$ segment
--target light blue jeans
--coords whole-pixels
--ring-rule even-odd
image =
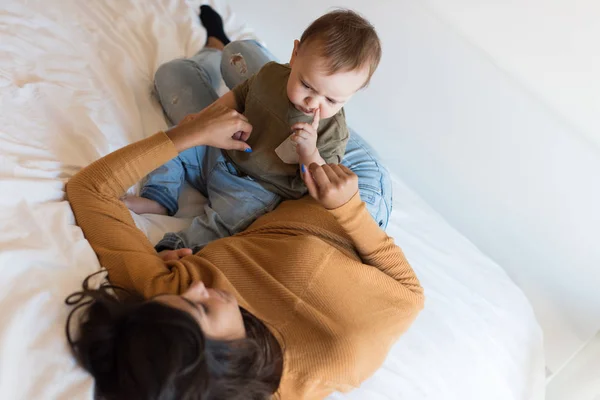
[[[242,175],[223,155],[220,149],[200,146],[182,152],[179,156],[151,173],[141,191],[141,196],[157,201],[168,210],[170,216],[178,211],[178,200],[184,180],[188,182],[205,196],[208,202],[187,230],[175,233],[168,233],[156,246],[157,250],[187,248],[197,251],[213,240],[231,235],[243,230],[257,218],[275,208],[282,200],[279,196],[268,191],[250,177]],[[232,88],[257,72],[265,63],[275,60],[274,56],[256,41],[236,41],[227,45],[223,51],[205,48],[191,58],[174,60],[161,65],[155,74],[155,91],[170,125],[176,124],[188,115],[200,111],[218,98],[217,91],[222,77],[228,87]],[[358,174],[361,199],[366,203],[368,211],[384,230],[387,226],[392,206],[392,189],[389,174],[379,161],[378,156],[359,135],[352,131],[342,163]]]

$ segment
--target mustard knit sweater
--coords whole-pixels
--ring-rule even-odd
[[[123,148],[95,162],[75,175],[68,183],[66,191],[78,224],[98,256],[112,283],[137,292],[148,298],[163,293],[181,294],[195,281],[202,280],[207,286],[227,290],[234,294],[240,305],[265,323],[282,346],[284,357],[283,375],[277,395],[283,400],[321,399],[334,391],[348,391],[357,387],[382,364],[391,346],[409,326],[423,306],[424,299],[422,287],[399,247],[374,222],[357,194],[346,204],[334,210],[326,210],[310,197],[284,202],[274,211],[260,218],[242,233],[212,242],[198,253],[176,261],[163,262],[142,232],[138,230],[128,210],[119,198],[133,185],[154,169],[178,155],[173,144],[163,132]]]

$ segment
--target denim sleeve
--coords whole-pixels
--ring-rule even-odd
[[[140,193],[141,197],[147,198],[157,202],[167,209],[168,215],[173,216],[178,210],[178,199],[182,189],[185,175],[184,167],[180,157],[176,157],[152,172],[147,176],[147,180]]]

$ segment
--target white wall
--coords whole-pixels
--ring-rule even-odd
[[[600,2],[595,0],[453,0],[427,0],[433,12],[441,16],[470,41],[486,52],[498,66],[509,73],[543,103],[566,122],[600,147],[600,81],[598,77],[600,69],[600,48],[597,41],[600,36]]]
[[[584,347],[577,353],[569,363],[548,382],[546,393],[546,400],[563,400],[567,399],[580,400],[600,400],[600,377],[597,371],[600,371],[600,332]]]
[[[597,103],[589,104],[590,95],[598,100],[599,91],[588,93],[586,87],[579,92],[570,90],[566,80],[561,81],[565,90],[553,92],[554,84],[540,85],[546,81],[537,76],[531,86],[524,85],[530,74],[517,71],[530,71],[532,60],[543,60],[545,77],[577,75],[577,81],[585,82],[580,71],[565,72],[568,62],[553,63],[552,47],[531,45],[527,50],[531,57],[521,58],[511,51],[513,41],[503,42],[501,34],[488,36],[494,40],[471,40],[469,34],[477,36],[489,25],[479,22],[480,15],[499,19],[516,14],[532,26],[520,25],[523,38],[536,28],[545,9],[538,0],[525,7],[513,0],[511,12],[493,13],[494,2],[459,0],[450,3],[432,0],[426,5],[416,0],[363,0],[283,2],[271,0],[229,0],[237,14],[249,23],[277,56],[286,61],[291,51],[292,42],[312,20],[333,6],[344,6],[359,10],[375,24],[383,41],[384,59],[369,88],[358,95],[346,108],[351,125],[379,150],[393,172],[401,176],[426,200],[481,249],[503,266],[529,297],[544,330],[549,368],[556,371],[569,356],[600,328],[600,245],[596,244],[600,237],[600,153],[591,135],[579,128],[593,126]],[[489,22],[502,32],[512,31],[514,24],[509,20]],[[485,10],[487,4],[493,11],[476,14],[477,9]],[[578,115],[578,103],[589,106]],[[546,93],[554,93],[554,97],[545,100]],[[505,37],[518,41],[514,34]],[[571,26],[567,22],[556,29]],[[565,5],[574,3],[560,0]]]

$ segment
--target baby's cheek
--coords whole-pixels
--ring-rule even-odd
[[[290,102],[294,103],[298,103],[299,102],[298,97],[299,97],[297,91],[292,90],[288,90],[288,97],[290,101]]]
[[[291,82],[288,82],[288,84],[286,88],[288,98],[293,104],[295,101],[297,89],[296,91],[296,85]]]
[[[341,109],[341,105],[340,107],[322,106],[320,112],[321,110],[321,117],[322,119],[326,119],[331,117],[335,115]]]

